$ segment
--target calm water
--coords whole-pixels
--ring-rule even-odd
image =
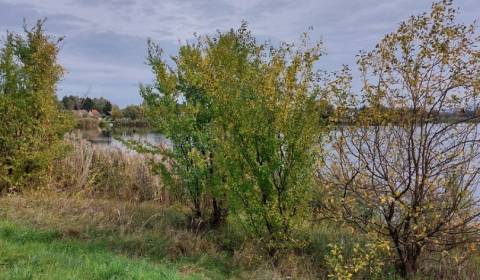
[[[134,140],[142,142],[146,142],[150,144],[157,145],[165,144],[169,145],[170,143],[162,134],[150,131],[143,129],[124,129],[120,130],[106,131],[98,129],[92,130],[81,130],[82,138],[89,140],[92,144],[109,148],[109,147],[114,148],[128,149],[122,142],[117,140],[119,138],[126,140]]]

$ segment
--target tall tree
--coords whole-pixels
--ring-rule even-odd
[[[82,101],[79,97],[75,96],[64,96],[61,101],[64,109],[69,110],[79,110],[81,107]]]
[[[296,242],[296,234],[309,214],[309,204],[316,157],[320,148],[323,124],[318,103],[324,88],[321,87],[322,75],[314,69],[323,51],[321,43],[310,44],[306,33],[299,45],[284,43],[277,47],[257,43],[244,25],[238,31],[226,33],[207,41],[208,50],[205,59],[208,63],[201,78],[202,85],[215,101],[213,106],[219,131],[217,138],[222,168],[226,171],[230,201],[240,220],[254,233],[271,255],[275,255],[279,250],[300,245]]]
[[[111,117],[115,120],[117,120],[123,118],[123,114],[121,109],[117,106],[119,105],[113,105],[111,111]]]
[[[82,109],[88,111],[92,111],[90,110],[94,109],[94,102],[91,98],[87,97],[84,99],[83,100],[82,105]]]
[[[144,99],[147,117],[152,126],[162,132],[172,143],[172,148],[158,150],[168,160],[156,166],[162,173],[163,177],[176,193],[187,197],[191,203],[196,224],[210,221],[211,225],[218,226],[221,222],[225,213],[220,201],[223,196],[220,190],[221,186],[220,175],[216,169],[216,156],[213,151],[213,146],[211,125],[212,111],[209,97],[203,88],[196,84],[200,69],[196,67],[197,63],[201,63],[201,50],[195,46],[187,45],[180,48],[179,56],[175,58],[176,69],[171,69],[162,59],[162,51],[155,43],[149,42],[148,60],[156,79],[155,85],[141,87],[141,94]],[[136,107],[127,107],[123,112],[124,116],[135,117]]]
[[[111,115],[112,113],[112,111],[113,107],[111,102],[107,100],[106,100],[102,109],[102,113],[105,115]]]
[[[283,44],[277,47],[257,43],[244,24],[240,29],[220,32],[213,36],[200,37],[195,43],[182,46],[178,56],[174,58],[175,69],[161,59],[159,47],[151,46],[149,60],[157,80],[155,87],[146,87],[142,90],[151,124],[159,128],[172,142],[170,153],[173,165],[172,169],[177,181],[190,196],[199,216],[203,211],[200,206],[205,196],[211,200],[213,218],[225,208],[261,240],[271,254],[293,243],[294,231],[301,225],[308,214],[309,191],[312,186],[312,177],[315,157],[322,131],[320,127],[319,98],[322,89],[317,83],[321,75],[313,67],[323,51],[320,44],[309,45],[307,38],[297,47],[292,44]]]
[[[61,65],[57,63],[58,48],[57,44],[60,40],[56,41],[44,33],[43,21],[39,21],[32,29],[24,28],[24,35],[8,33],[0,53],[0,118],[3,122],[0,126],[0,192],[18,190],[25,186],[38,187],[43,183],[51,161],[61,154],[63,135],[70,127],[72,123],[69,118],[58,110],[56,95],[56,86],[64,71]]]
[[[142,106],[136,105],[130,105],[128,106],[122,110],[123,116],[123,117],[128,118],[132,120],[139,120],[144,119],[144,109]]]
[[[453,121],[438,123],[438,113],[457,111],[467,108],[477,109],[480,90],[480,38],[475,32],[475,25],[466,26],[455,22],[456,12],[450,0],[433,4],[431,12],[412,17],[400,25],[397,31],[385,36],[373,51],[360,54],[358,63],[363,77],[364,87],[360,98],[340,98],[339,112],[352,112],[363,105],[358,101],[364,101],[364,109],[356,112],[356,119],[352,125],[339,127],[334,131],[337,141],[333,144],[334,152],[326,162],[328,169],[322,175],[340,197],[341,209],[334,208],[342,217],[362,230],[379,234],[390,241],[397,254],[398,268],[403,275],[411,277],[416,273],[423,258],[433,258],[430,252],[443,251],[479,241],[479,164],[480,149],[477,116],[462,116]]]

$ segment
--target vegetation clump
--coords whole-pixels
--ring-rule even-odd
[[[292,44],[284,44],[277,48],[256,42],[244,24],[240,29],[218,34],[212,37],[199,37],[196,43],[181,46],[178,56],[174,57],[175,69],[162,60],[160,47],[150,43],[148,59],[156,78],[156,85],[141,88],[150,124],[163,132],[172,142],[172,148],[152,152],[161,152],[170,159],[167,166],[159,165],[165,179],[175,184],[175,191],[187,194],[191,201],[197,218],[208,218],[203,216],[209,213],[211,222],[218,225],[227,213],[233,215],[247,227],[248,231],[257,237],[272,256],[279,249],[295,245],[294,231],[303,226],[304,220],[308,215],[309,195],[314,183],[313,178],[316,155],[323,131],[318,111],[320,98],[324,89],[317,84],[321,77],[314,67],[322,52],[321,43],[310,46],[306,34],[298,48]],[[201,208],[208,206],[212,209]]]
[[[52,161],[62,155],[64,150],[63,135],[71,128],[72,122],[68,115],[59,110],[56,95],[56,87],[64,72],[63,67],[57,63],[58,45],[61,39],[56,40],[45,34],[42,21],[38,21],[36,25],[30,29],[25,26],[23,35],[19,34],[8,33],[0,50],[0,119],[2,123],[0,127],[0,192],[7,192],[18,191],[26,187],[40,187],[44,185],[47,172],[51,166]]]
[[[334,191],[330,194],[342,202],[331,209],[341,219],[348,221],[364,232],[375,232],[389,240],[397,255],[397,269],[404,276],[413,277],[421,267],[422,261],[434,258],[435,252],[447,252],[459,247],[468,254],[472,245],[479,242],[480,234],[479,220],[480,214],[478,192],[480,170],[478,160],[480,153],[478,123],[471,121],[479,117],[469,115],[459,116],[454,122],[436,123],[437,112],[459,111],[463,108],[471,108],[477,112],[480,89],[480,38],[475,31],[475,25],[466,26],[455,22],[456,13],[450,0],[433,4],[431,12],[416,16],[401,24],[397,31],[387,35],[371,52],[361,53],[358,61],[364,84],[361,99],[367,104],[366,109],[359,113],[352,126],[340,126],[334,131],[333,154],[326,161],[327,168],[321,171],[323,182]],[[350,108],[359,107],[359,101],[352,95],[343,95],[343,104]],[[401,120],[392,124],[391,119]]]
[[[457,24],[452,0],[433,3],[431,12],[413,16],[383,38],[371,52],[361,52],[357,59],[363,86],[358,93],[352,92],[352,75],[349,68],[330,74],[318,70],[318,62],[324,54],[322,42],[312,44],[306,32],[298,44],[259,43],[243,23],[239,28],[200,37],[181,46],[170,62],[165,60],[160,46],[148,40],[147,62],[155,76],[152,84],[139,86],[143,104],[120,109],[106,100],[68,96],[56,101],[56,85],[65,70],[56,61],[59,43],[45,34],[42,21],[23,35],[7,34],[0,52],[0,190],[10,194],[0,197],[0,246],[5,249],[0,257],[0,277],[46,278],[65,277],[108,279],[112,278],[277,279],[391,279],[456,278],[479,279],[480,203],[477,190],[480,183],[480,152],[478,122],[480,83],[480,38],[474,25]],[[100,121],[136,124],[145,122],[168,139],[160,144],[121,139],[118,147],[96,145],[69,131],[72,123],[65,110],[70,110],[96,127]]]

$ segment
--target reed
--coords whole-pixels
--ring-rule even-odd
[[[51,172],[52,181],[51,185],[57,189],[94,196],[132,201],[136,201],[159,200],[163,202],[168,202],[168,195],[158,175],[154,174],[150,167],[150,163],[154,158],[117,147],[96,146],[81,137],[79,133],[69,133],[65,138],[66,143],[71,147],[71,151],[61,160],[55,162],[54,167]]]

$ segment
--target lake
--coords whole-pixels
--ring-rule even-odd
[[[79,130],[83,138],[91,142],[92,144],[108,148],[112,148],[129,149],[120,141],[116,139],[120,138],[126,140],[136,140],[142,142],[146,142],[150,144],[157,145],[165,144],[170,145],[170,142],[160,133],[156,132],[146,129],[128,128],[130,129],[116,129],[109,131],[99,129],[85,130]]]

